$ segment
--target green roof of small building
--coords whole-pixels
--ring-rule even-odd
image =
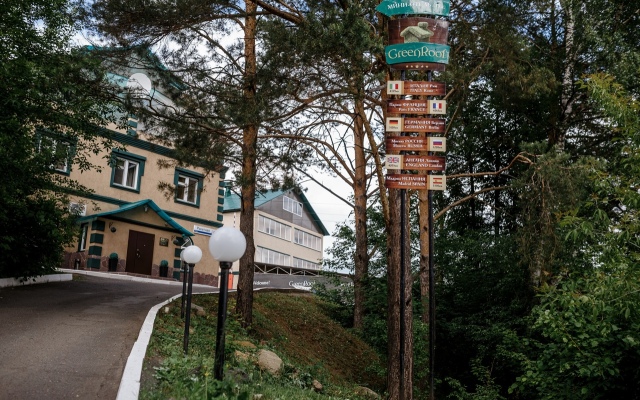
[[[123,205],[116,209],[100,213],[90,215],[80,218],[77,222],[82,222],[91,221],[102,217],[106,217],[117,214],[137,208],[145,206],[145,205],[158,214],[168,225],[184,235],[189,236],[193,236],[194,234],[184,228],[168,215],[150,199],[143,200]]]
[[[254,207],[257,208],[264,204],[274,200],[274,199],[292,191],[291,189],[287,190],[278,190],[256,191],[256,198],[254,202]],[[240,196],[232,192],[227,188],[225,192],[223,212],[231,212],[240,211],[241,207],[241,201]],[[300,197],[305,208],[310,214],[313,220],[317,225],[323,235],[328,237],[329,233],[304,194],[304,193],[296,191],[295,193]]]

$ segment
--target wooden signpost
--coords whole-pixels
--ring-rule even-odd
[[[448,30],[449,24],[446,18],[450,11],[450,0],[382,0],[375,9],[388,17],[388,44],[385,48],[385,60],[389,69],[400,71],[400,80],[387,81],[386,93],[391,99],[387,101],[385,131],[397,136],[386,135],[386,166],[388,170],[399,170],[407,173],[388,173],[385,178],[385,186],[391,190],[399,189],[400,228],[400,274],[399,301],[400,307],[399,350],[399,391],[392,396],[401,400],[411,400],[412,388],[404,384],[405,372],[405,289],[408,264],[407,225],[406,189],[427,190],[429,305],[429,399],[435,400],[435,284],[433,240],[433,208],[432,191],[446,189],[446,175],[432,175],[432,171],[444,171],[446,158],[414,153],[446,151],[446,139],[442,137],[415,137],[406,133],[444,134],[446,130],[444,119],[416,117],[424,115],[446,115],[446,100],[433,98],[446,95],[445,84],[432,81],[432,71],[444,71],[449,61]],[[426,71],[427,81],[405,81],[407,70]],[[427,96],[427,99],[411,100],[411,96]],[[425,171],[417,174],[411,174],[410,170]],[[393,99],[394,96],[408,96],[409,98]]]
[[[439,82],[417,81],[387,81],[387,95],[424,95],[437,96],[446,94],[446,88],[444,83]]]
[[[427,118],[413,118],[391,117],[387,118],[385,127],[387,132],[411,132],[418,133],[422,132],[437,133],[445,133],[445,119]]]
[[[437,156],[404,155],[385,155],[385,165],[387,169],[399,169],[429,171],[445,171],[445,157]]]
[[[443,175],[428,175],[406,174],[387,174],[385,178],[385,187],[392,189],[403,189],[426,190],[436,190],[441,191],[446,189],[446,177]]]
[[[387,114],[418,114],[422,115],[431,114],[446,114],[446,100],[387,100]]]
[[[442,152],[446,151],[446,138],[442,137],[422,137],[400,136],[393,137],[387,137],[385,143],[387,153],[392,153],[402,151],[423,151]]]

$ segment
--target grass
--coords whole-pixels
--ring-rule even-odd
[[[225,357],[225,379],[220,382],[213,379],[213,371],[218,303],[216,295],[195,295],[192,302],[204,308],[206,315],[198,316],[192,312],[188,356],[183,355],[184,323],[180,317],[180,299],[170,303],[158,313],[146,357],[141,380],[140,399],[234,399],[245,400],[366,399],[356,393],[358,386],[364,386],[379,392],[385,387],[380,358],[359,338],[328,317],[329,305],[310,294],[271,292],[255,292],[254,297],[253,325],[249,331],[242,329],[231,312],[227,319]],[[284,362],[284,368],[276,377],[261,371],[251,357],[259,349],[267,349],[276,353]],[[322,390],[316,393],[311,386],[314,379],[322,384]],[[227,308],[232,312],[235,299],[232,295]],[[248,356],[247,360],[237,355],[237,351]]]

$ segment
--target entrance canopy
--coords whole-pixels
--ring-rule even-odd
[[[78,222],[86,222],[96,220],[97,218],[112,217],[118,214],[124,213],[139,208],[143,209],[146,207],[145,211],[149,209],[153,211],[169,226],[184,236],[193,236],[194,234],[184,228],[168,215],[150,199],[143,200],[123,205],[116,209],[99,213],[86,216],[79,219]]]

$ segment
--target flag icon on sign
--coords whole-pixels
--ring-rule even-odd
[[[444,143],[440,140],[434,140],[433,143],[434,146],[442,146],[443,144]]]
[[[443,179],[439,177],[434,177],[433,180],[434,185],[441,185],[443,183]]]
[[[399,120],[397,119],[389,119],[389,125],[392,126],[398,126],[399,124]]]
[[[395,164],[400,162],[400,158],[397,156],[389,156],[388,159],[389,162]]]
[[[394,95],[398,95],[402,94],[403,90],[403,82],[401,81],[388,81],[387,89],[387,93],[390,94]]]
[[[446,114],[446,100],[429,100],[429,109],[430,109],[429,113],[434,114]]]

